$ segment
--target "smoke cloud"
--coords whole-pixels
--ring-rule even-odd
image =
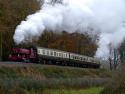
[[[100,36],[98,38],[97,45],[98,43],[98,48],[95,56],[98,57],[105,58],[109,57],[109,51],[110,47],[114,48],[118,48],[123,41],[125,37],[124,19],[125,19],[125,1],[123,0],[45,0],[43,6],[42,4],[41,10],[38,11],[34,14],[28,16],[25,21],[22,21],[20,25],[18,25],[15,31],[14,37],[13,37],[16,44],[21,44],[19,43],[30,41],[35,37],[39,37],[42,33],[44,30],[59,31],[66,31],[71,33],[77,31],[81,32],[82,33],[87,33],[91,36],[96,35]],[[56,2],[51,2],[54,1]]]

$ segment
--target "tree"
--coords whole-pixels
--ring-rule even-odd
[[[120,56],[119,49],[112,48],[110,45],[110,55],[109,59],[110,69],[113,70],[113,69],[116,70],[120,64],[121,63]]]
[[[3,47],[1,48],[3,48],[1,53],[2,53],[4,54],[1,55],[3,56],[3,60],[7,60],[8,58],[8,54],[11,52],[9,52],[11,48],[15,45],[13,40],[13,36],[15,29],[18,24],[20,24],[20,22],[26,18],[26,16],[33,13],[40,8],[40,7],[37,1],[35,0],[0,0],[0,32],[2,32],[2,40],[0,44],[2,44]],[[4,53],[2,52],[6,52],[7,53]]]

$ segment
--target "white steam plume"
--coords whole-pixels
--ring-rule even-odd
[[[123,0],[45,0],[43,6],[42,5],[41,10],[38,11],[34,14],[28,16],[25,21],[22,21],[20,25],[18,25],[15,31],[14,38],[15,43],[19,44],[19,43],[23,42],[30,41],[35,37],[39,37],[46,28],[46,30],[59,31],[63,31],[72,32],[79,31],[83,33],[87,33],[86,32],[91,36],[93,34],[97,34],[99,37],[99,41],[97,42],[98,46],[97,52],[96,53],[96,57],[100,57],[105,58],[109,57],[109,51],[110,47],[114,48],[118,48],[123,41],[125,37],[125,29],[123,25],[123,22],[125,18],[125,1]],[[52,3],[52,1],[57,1],[54,3]],[[94,29],[90,30],[88,29],[92,28]]]

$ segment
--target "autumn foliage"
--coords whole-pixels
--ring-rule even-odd
[[[39,9],[39,5],[37,1],[36,3],[36,0],[0,0],[0,34],[1,32],[0,37],[0,45],[2,45],[2,47],[0,47],[1,51],[0,49],[0,54],[2,49],[2,58],[5,60],[7,60],[10,49],[15,45],[13,39],[13,37],[14,31],[16,27],[21,21],[22,20],[24,20],[25,19],[27,15],[34,13],[35,11]]]

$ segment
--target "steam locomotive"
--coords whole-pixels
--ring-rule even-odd
[[[86,56],[73,53],[59,50],[52,49],[40,47],[33,47],[29,48],[12,48],[12,50],[9,56],[9,60],[12,61],[26,62],[29,63],[27,62],[32,63],[30,62],[34,63],[49,64],[57,65],[70,66],[78,67],[89,68],[99,68],[100,66],[100,65],[99,61],[92,57],[90,57]]]

